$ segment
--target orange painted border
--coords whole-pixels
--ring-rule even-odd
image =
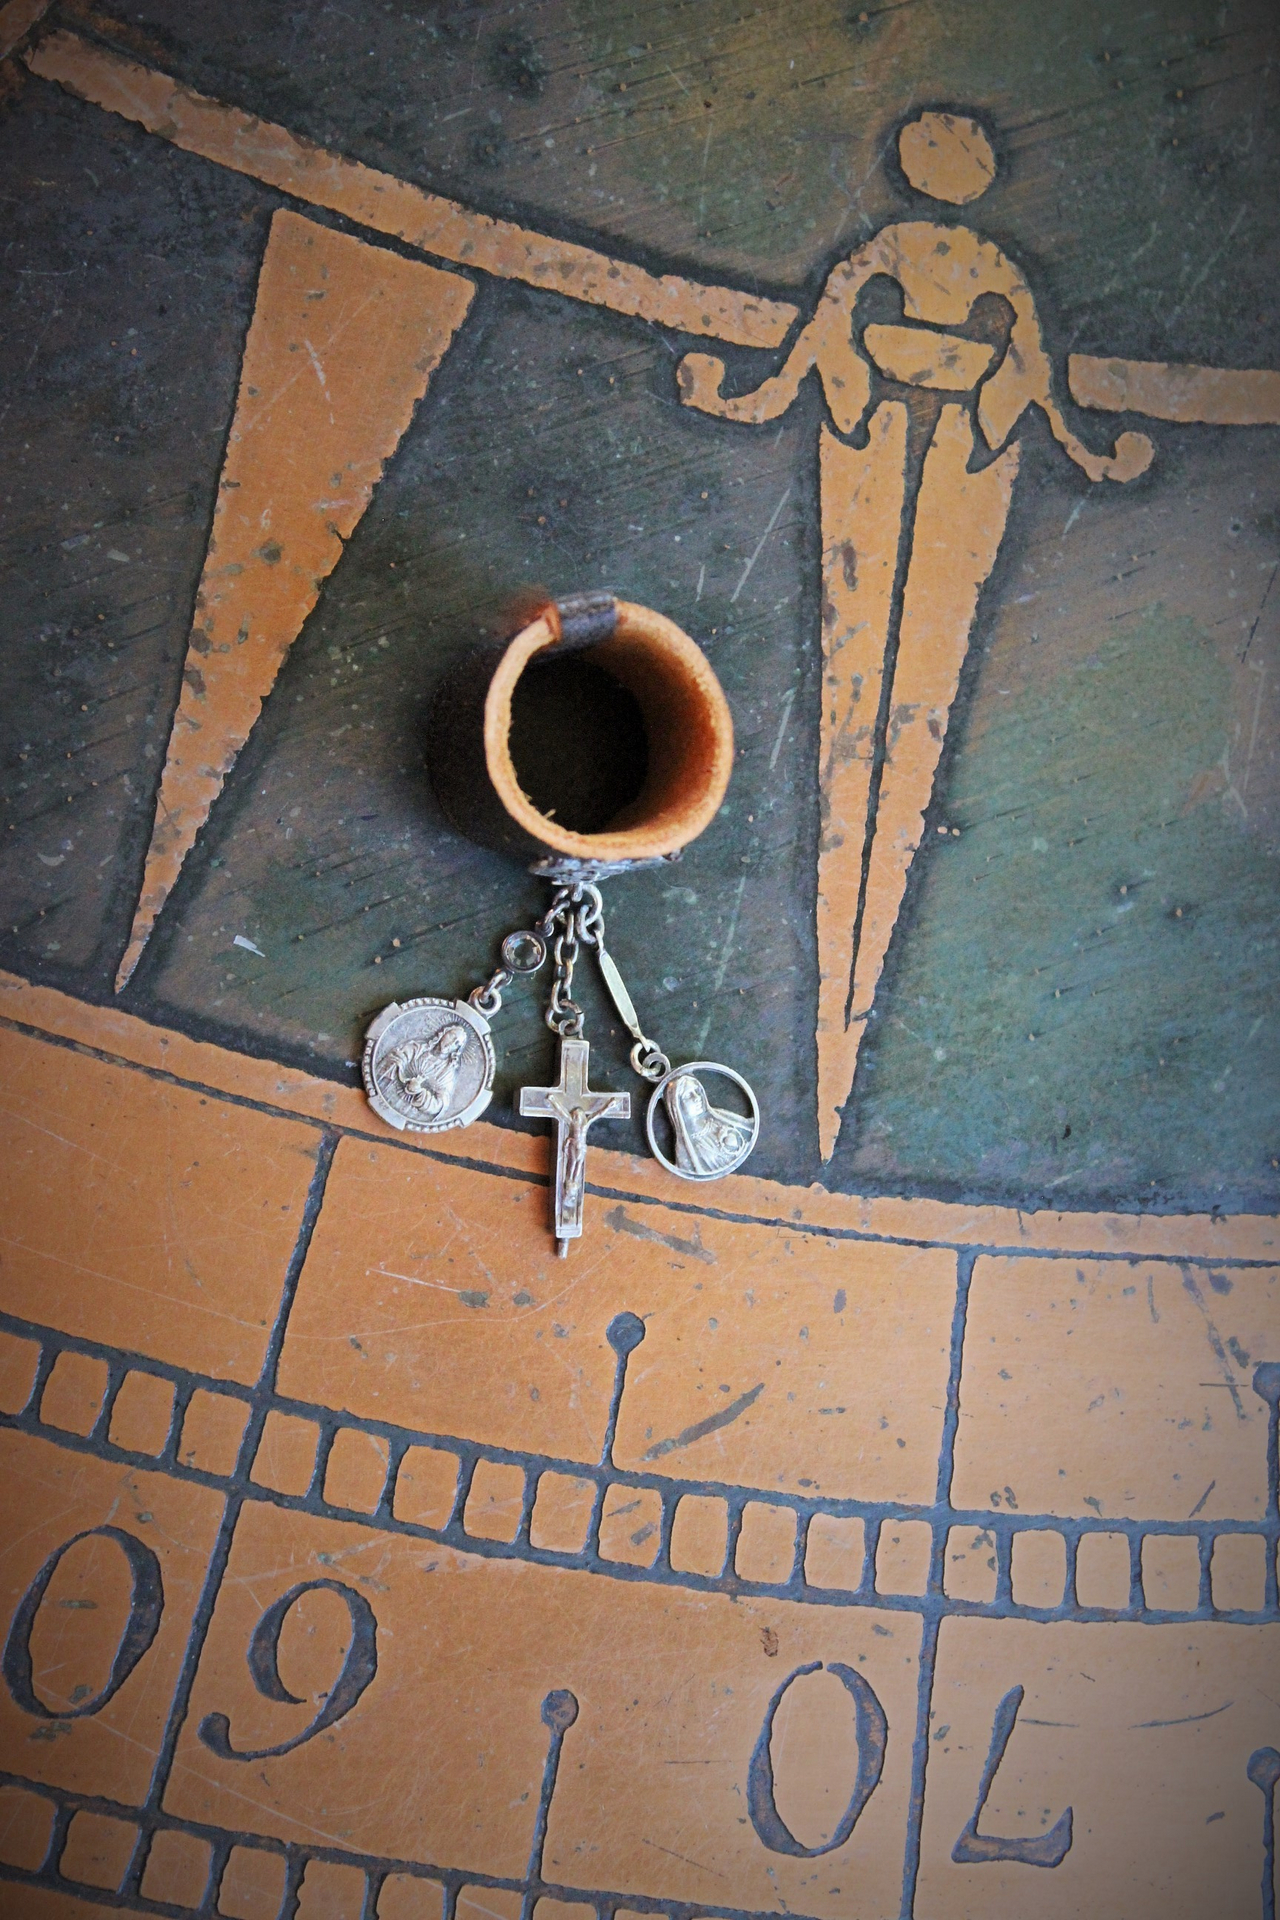
[[[1102,1212],[1025,1211],[1001,1206],[966,1205],[924,1198],[850,1196],[735,1174],[716,1183],[714,1204],[696,1204],[687,1186],[648,1159],[592,1147],[590,1189],[596,1193],[807,1230],[905,1242],[1010,1251],[1173,1259],[1280,1262],[1280,1219],[1258,1215],[1148,1215]],[[0,1021],[87,1049],[131,1067],[165,1074],[186,1085],[437,1158],[460,1160],[519,1178],[545,1179],[549,1145],[542,1138],[484,1122],[419,1146],[384,1124],[369,1108],[361,1091],[291,1067],[200,1041],[108,1006],[98,1006],[0,971]]]
[[[1116,412],[1129,411],[1179,424],[1280,425],[1280,372],[1262,369],[1228,369],[1157,362],[1143,362],[1084,355],[1068,356],[1068,383],[1073,399],[1084,408]]]
[[[723,287],[708,287],[676,275],[656,276],[637,266],[475,211],[297,137],[281,127],[187,89],[172,78],[90,44],[63,30],[48,35],[24,58],[31,71],[92,104],[131,120],[179,147],[404,242],[435,257],[645,319],[675,330],[760,348],[779,345],[797,315],[794,306]]]

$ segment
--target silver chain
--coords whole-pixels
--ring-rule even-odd
[[[598,885],[577,877],[556,883],[551,906],[535,928],[513,931],[502,941],[502,963],[484,984],[471,992],[469,1002],[483,1017],[492,1018],[502,1007],[502,994],[516,976],[537,972],[551,952],[555,969],[545,1016],[547,1026],[560,1037],[582,1035],[585,1019],[583,1009],[573,1000],[573,975],[583,945],[594,947],[607,990],[634,1042],[629,1053],[634,1072],[654,1084],[671,1072],[671,1060],[642,1030],[631,996],[605,943],[603,905]]]
[[[560,1037],[583,1035],[585,1015],[572,997],[573,975],[579,952],[579,923],[581,916],[574,889],[559,887],[544,924],[556,928],[553,947],[554,975],[545,1020],[548,1027]]]

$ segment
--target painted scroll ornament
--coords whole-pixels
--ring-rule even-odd
[[[655,1158],[678,1177],[704,1182],[737,1170],[757,1143],[761,1114],[754,1094],[741,1074],[705,1060],[677,1067],[644,1032],[629,992],[605,942],[601,882],[610,876],[676,857],[713,819],[724,798],[733,758],[732,723],[723,691],[701,651],[672,621],[649,609],[596,592],[550,604],[498,654],[470,656],[439,692],[431,762],[433,779],[445,810],[462,832],[507,852],[537,856],[532,870],[552,886],[551,905],[534,928],[508,934],[494,975],[462,1001],[428,996],[385,1007],[368,1029],[361,1069],[370,1106],[396,1129],[434,1134],[466,1125],[483,1113],[491,1099],[496,1063],[490,1025],[512,980],[554,962],[545,1020],[559,1041],[555,1083],[519,1089],[518,1111],[556,1125],[551,1227],[561,1256],[582,1233],[588,1136],[596,1122],[631,1117],[630,1093],[592,1088],[583,1010],[573,999],[573,973],[583,946],[593,951],[606,989],[632,1037],[631,1067],[652,1088],[645,1127]],[[647,737],[647,762],[640,790],[600,832],[580,832],[539,808],[520,785],[512,752],[513,696],[527,667],[588,649],[592,659],[638,706]],[[725,1082],[745,1113],[715,1103],[705,1083]]]

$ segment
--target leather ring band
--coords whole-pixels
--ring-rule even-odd
[[[436,792],[453,823],[469,837],[516,854],[549,853],[592,862],[648,861],[678,852],[706,828],[724,800],[733,760],[732,720],[722,688],[701,650],[673,621],[647,607],[597,594],[549,604],[499,654],[471,655],[449,679],[437,700],[432,728],[431,769]],[[592,660],[632,694],[643,716],[648,748],[648,769],[640,793],[600,832],[580,833],[541,813],[522,789],[511,754],[512,694],[521,675],[541,653],[589,649]]]

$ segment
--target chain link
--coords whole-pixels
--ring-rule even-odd
[[[545,1018],[547,1026],[560,1037],[582,1035],[585,1017],[583,1011],[572,998],[573,974],[579,951],[578,915],[571,898],[554,911],[559,926],[554,942],[554,977]]]
[[[502,944],[502,963],[484,985],[470,993],[470,1004],[487,1019],[501,1010],[503,992],[518,974],[537,972],[551,950],[554,974],[544,1021],[558,1037],[583,1035],[585,1013],[572,996],[574,972],[583,946],[595,948],[607,989],[634,1042],[630,1052],[631,1066],[639,1076],[655,1084],[671,1071],[671,1061],[643,1031],[627,988],[605,944],[603,904],[598,885],[577,878],[556,883],[551,904],[534,929],[510,933]]]

